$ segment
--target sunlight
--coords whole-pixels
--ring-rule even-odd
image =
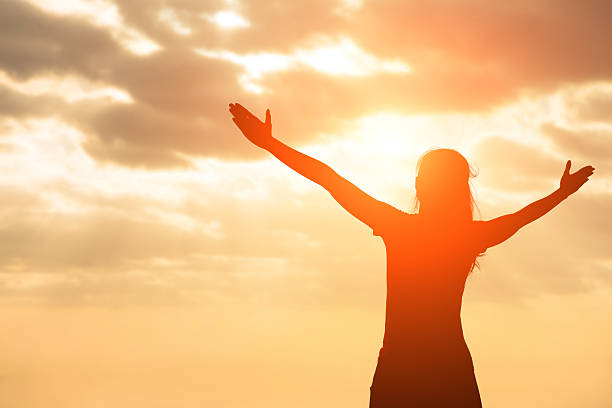
[[[158,20],[166,24],[176,33],[183,36],[187,36],[192,33],[192,29],[188,25],[181,21],[174,9],[168,8],[161,8],[158,13]]]
[[[197,49],[196,52],[205,57],[223,60],[231,62],[235,64],[243,66],[250,78],[255,79],[260,79],[264,74],[286,70],[290,68],[293,62],[290,57],[279,53],[270,53],[264,52],[260,53],[240,54],[225,50],[218,51],[202,49]]]
[[[279,53],[238,54],[227,50],[216,51],[203,49],[196,49],[196,53],[202,56],[231,62],[242,67],[246,72],[239,76],[238,81],[242,85],[243,89],[249,92],[259,94],[263,93],[266,89],[257,82],[266,74],[286,70],[292,66],[293,62],[290,57]]]
[[[198,47],[195,52],[204,57],[227,61],[241,66],[246,72],[237,79],[246,91],[260,94],[265,92],[265,88],[259,83],[266,74],[293,69],[308,68],[325,75],[336,76],[353,76],[358,77],[371,76],[379,73],[406,74],[411,72],[410,67],[402,61],[380,59],[374,55],[366,52],[356,45],[354,41],[348,38],[342,37],[338,40],[333,40],[327,37],[317,37],[309,41],[307,45],[296,49],[290,54],[264,52],[240,54],[227,50],[212,50]]]
[[[393,61],[381,60],[358,47],[352,39],[342,37],[338,42],[327,39],[314,41],[315,46],[308,48],[296,50],[294,57],[298,62],[315,70],[330,75],[365,76],[372,75],[379,72],[386,72],[402,74],[409,73],[410,69],[406,64],[400,61]]]
[[[227,10],[223,11],[219,11],[211,15],[207,14],[203,14],[202,17],[215,24],[222,29],[231,29],[246,28],[250,26],[250,23],[247,19],[233,11]]]

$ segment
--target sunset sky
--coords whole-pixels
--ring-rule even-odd
[[[261,117],[271,109],[274,137],[323,161],[374,197],[413,212],[415,167],[419,156],[432,147],[450,147],[464,154],[479,174],[472,182],[481,220],[513,212],[557,189],[566,160],[572,159],[573,171],[590,164],[598,171],[579,192],[502,245],[489,249],[466,284],[462,318],[485,408],[603,408],[612,406],[612,3],[607,0],[508,1],[224,0],[0,0],[0,407],[37,408],[262,407],[366,407],[384,327],[385,249],[381,238],[342,209],[329,194],[248,142],[232,122],[227,104],[237,101]]]

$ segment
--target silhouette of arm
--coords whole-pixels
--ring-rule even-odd
[[[587,166],[572,174],[569,173],[572,162],[568,160],[558,189],[549,195],[528,205],[515,213],[509,214],[487,221],[481,223],[480,238],[481,236],[481,245],[484,249],[502,243],[513,235],[522,227],[536,220],[554,208],[569,196],[577,191],[588,179],[593,173],[595,169],[591,166]]]
[[[285,164],[305,177],[325,188],[342,207],[352,215],[372,228],[377,229],[381,223],[387,222],[390,215],[401,212],[394,207],[370,196],[350,182],[336,173],[331,167],[288,146],[273,138],[267,150]]]
[[[300,152],[271,136],[271,118],[269,110],[266,111],[266,121],[262,122],[239,104],[230,104],[230,111],[234,116],[233,120],[247,138],[256,145],[268,151],[282,162],[295,171],[326,189],[339,204],[352,215],[372,228],[377,230],[383,223],[388,223],[394,215],[404,214],[401,210],[368,195],[353,184],[339,175],[330,167],[324,163]]]

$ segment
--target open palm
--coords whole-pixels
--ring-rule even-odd
[[[233,117],[232,119],[247,139],[259,147],[265,148],[271,139],[272,141],[271,128],[271,117],[269,109],[266,110],[266,118],[264,123],[260,120],[249,111],[241,105],[237,103],[233,104],[229,103],[229,110]]]
[[[581,186],[587,182],[589,178],[594,172],[594,167],[590,166],[586,166],[575,172],[570,175],[571,161],[572,160],[568,160],[566,164],[565,169],[560,182],[560,187],[567,195],[572,194],[578,190]]]

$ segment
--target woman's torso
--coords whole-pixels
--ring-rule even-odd
[[[474,243],[473,223],[468,223],[461,226],[456,225],[432,224],[413,214],[405,214],[393,227],[386,230],[382,236],[386,246],[387,262],[387,287],[385,333],[383,343],[383,353],[392,353],[417,363],[421,360],[431,363],[434,356],[438,359],[468,359],[471,365],[471,359],[464,340],[461,322],[461,305],[465,283],[477,253]]]

